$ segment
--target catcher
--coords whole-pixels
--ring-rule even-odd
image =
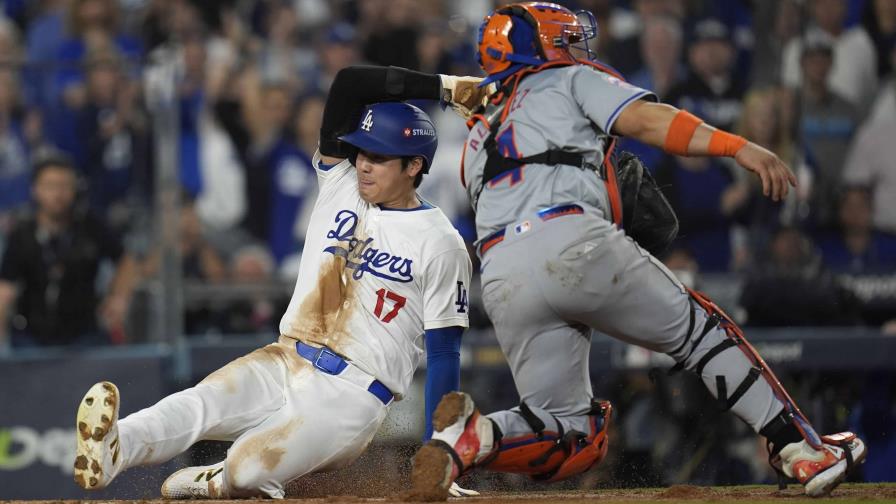
[[[477,468],[525,474],[542,481],[557,481],[583,472],[601,461],[607,452],[611,404],[593,399],[588,364],[591,329],[674,358],[675,368],[696,372],[722,409],[730,410],[768,441],[771,465],[786,477],[795,478],[810,496],[827,495],[866,454],[865,444],[851,432],[820,437],[733,320],[704,295],[687,289],[651,254],[661,251],[675,235],[678,221],[635,157],[614,155],[614,138],[627,135],[678,156],[728,156],[761,179],[764,194],[779,201],[797,181],[791,171],[775,154],[741,137],[714,128],[688,112],[658,102],[652,92],[629,85],[611,69],[595,61],[586,42],[598,34],[594,16],[585,10],[576,13],[556,4],[533,2],[502,6],[484,20],[479,32],[478,54],[481,66],[497,89],[470,119],[462,169],[462,179],[476,213],[478,253],[482,263],[483,301],[511,370],[522,403],[514,409],[481,415],[468,394],[456,392],[444,396],[435,413],[433,439],[415,454],[410,499],[439,500],[458,476]]]

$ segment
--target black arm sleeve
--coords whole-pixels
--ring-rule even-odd
[[[350,147],[338,140],[338,136],[355,130],[364,106],[375,102],[421,99],[437,100],[441,98],[441,81],[438,75],[423,73],[397,67],[365,66],[351,66],[343,69],[338,72],[331,86],[324,111],[320,136],[320,151],[323,155],[346,158],[350,153]]]

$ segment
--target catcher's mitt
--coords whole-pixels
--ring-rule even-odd
[[[673,209],[642,162],[630,152],[621,152],[615,159],[616,174],[623,207],[623,228],[638,244],[652,254],[657,255],[665,251],[676,237],[678,230],[678,221]]]
[[[463,77],[448,75],[440,75],[443,91],[443,101],[449,104],[456,113],[465,119],[469,119],[473,112],[480,106],[484,106],[489,96],[496,91],[497,87],[494,83],[479,88],[479,84],[483,79],[479,77]]]

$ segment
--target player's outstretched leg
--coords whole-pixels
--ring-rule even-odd
[[[758,432],[768,439],[771,465],[778,471],[802,484],[807,495],[816,497],[828,495],[847,475],[854,465],[864,461],[867,451],[863,442],[853,433],[845,432],[824,436],[819,436],[770,368],[746,338],[741,328],[720,308],[701,292],[689,291],[691,298],[708,314],[712,322],[710,329],[727,336],[707,350],[694,368],[705,381],[715,375],[716,388],[711,390],[724,406],[745,419],[745,409],[751,409],[751,403],[739,401],[754,389],[753,385],[761,376],[768,386],[772,396],[783,407],[781,412],[764,425]],[[749,365],[749,373],[735,389],[726,387],[727,378],[723,373],[745,368]],[[737,348],[727,357],[723,356],[728,348]],[[724,371],[714,364],[718,360]],[[734,390],[729,397],[726,390]],[[707,332],[705,323],[703,333]],[[712,367],[714,371],[706,372]]]
[[[447,499],[449,489],[456,478],[490,456],[494,450],[494,442],[492,421],[479,413],[469,395],[459,392],[451,392],[442,398],[433,415],[433,438],[419,450],[414,458],[411,476],[411,491],[405,496],[405,500],[424,501],[441,501]]]
[[[804,485],[808,496],[824,495],[844,479],[849,468],[865,458],[865,445],[851,434],[820,436],[733,319],[705,295],[685,288],[668,270],[621,233],[613,232],[603,236],[601,245],[587,254],[582,254],[568,266],[569,270],[582,272],[585,295],[572,291],[556,278],[539,277],[539,285],[545,285],[553,306],[566,306],[570,313],[584,313],[583,322],[613,337],[671,356],[677,362],[672,371],[685,370],[694,372],[706,386],[720,410],[730,410],[769,442],[770,456],[776,469]],[[614,274],[612,265],[617,257],[635,257],[633,261],[624,263],[625,273]],[[588,312],[588,301],[600,297],[602,292],[617,292]],[[545,232],[552,232],[565,224],[559,221]],[[497,250],[492,258],[493,263],[503,250]],[[653,307],[647,314],[644,310],[645,306]]]
[[[223,481],[224,461],[208,466],[187,467],[174,473],[165,480],[161,488],[161,496],[166,499],[226,498],[223,491]]]
[[[88,491],[105,488],[119,472],[122,466],[117,425],[120,399],[117,387],[110,382],[99,382],[90,388],[80,403],[77,414],[77,449],[74,467],[74,478],[77,484]]]

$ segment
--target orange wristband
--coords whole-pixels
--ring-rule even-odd
[[[673,119],[669,127],[663,148],[665,152],[676,155],[685,156],[688,154],[688,147],[696,129],[704,122],[692,114],[684,110],[680,110]]]
[[[744,138],[721,130],[717,130],[712,133],[709,144],[708,153],[713,156],[719,156],[734,157],[736,154],[748,141]]]

